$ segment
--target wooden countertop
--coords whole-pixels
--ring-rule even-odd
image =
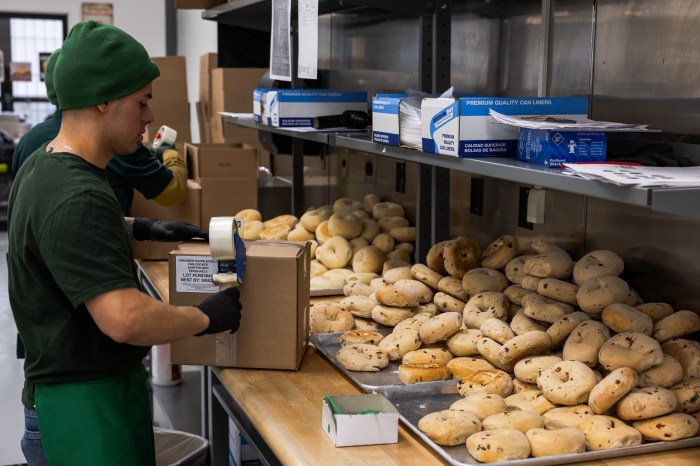
[[[333,395],[357,394],[362,393],[347,377],[316,352],[313,347],[308,347],[299,371],[263,370],[222,368],[218,369],[220,379],[239,404],[268,445],[283,464],[294,465],[362,464],[383,465],[415,464],[432,465],[448,464],[411,431],[400,423],[398,444],[335,448],[321,428],[321,415],[323,394],[324,390]],[[700,447],[682,449],[595,461],[575,463],[584,466],[694,466],[700,463]],[[165,301],[168,296],[168,261],[137,261],[138,265]]]

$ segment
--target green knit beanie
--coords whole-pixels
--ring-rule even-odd
[[[71,30],[61,48],[61,52],[56,62],[53,80],[60,110],[93,106],[111,100],[126,96],[144,87],[160,75],[157,65],[151,61],[145,48],[131,36],[117,27],[93,21],[77,23]]]
[[[44,79],[47,92],[47,96],[50,102],[54,105],[58,105],[57,97],[55,89],[53,77],[54,67],[58,57],[60,53],[60,48],[52,53],[48,59],[45,66],[44,75]]]

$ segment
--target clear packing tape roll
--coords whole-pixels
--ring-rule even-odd
[[[209,226],[209,241],[212,258],[219,260],[235,260],[236,256],[235,243],[235,235],[239,228],[239,222],[242,229],[242,220],[231,217],[212,217]]]
[[[152,145],[153,149],[159,148],[162,144],[169,145],[173,146],[177,137],[177,131],[163,124],[159,129],[154,138]]]

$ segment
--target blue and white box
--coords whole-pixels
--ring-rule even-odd
[[[263,116],[263,103],[264,95],[273,89],[261,88],[257,88],[253,90],[253,120],[259,123],[263,123],[262,114]]]
[[[509,116],[534,116],[543,115],[573,119],[587,118],[588,109],[588,98],[543,98],[537,97],[515,98],[491,97],[463,97],[458,99],[450,98],[424,99],[422,106],[422,135],[423,151],[462,157],[493,156],[517,157],[518,127],[493,122],[488,114],[490,109]]]
[[[606,133],[598,131],[569,131],[520,128],[518,144],[518,159],[529,162],[550,167],[560,167],[563,163],[582,162],[602,162],[606,160]]]
[[[367,92],[346,92],[321,89],[305,89],[301,90],[285,89],[280,89],[266,94],[269,105],[269,111],[271,126],[283,128],[302,127],[313,127],[313,117],[339,115],[346,111],[367,111]]]
[[[408,94],[375,94],[372,99],[372,141],[376,143],[395,146],[400,146],[400,112],[399,107],[402,100],[408,96]]]

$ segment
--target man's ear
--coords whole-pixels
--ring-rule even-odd
[[[98,110],[103,113],[105,112],[109,102],[107,101],[99,104],[97,104],[97,106]]]

